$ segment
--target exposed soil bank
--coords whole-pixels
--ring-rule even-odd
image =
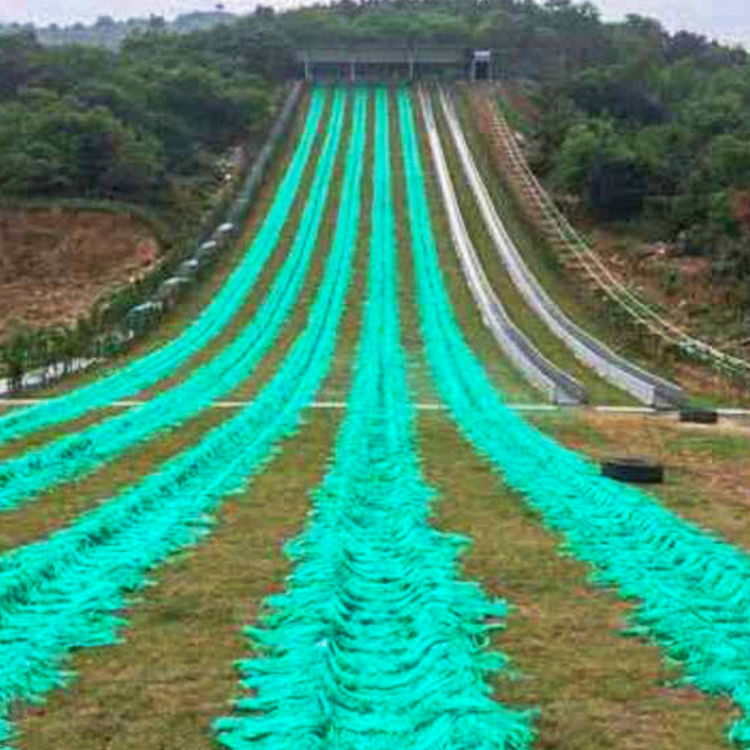
[[[159,246],[150,229],[128,215],[84,210],[42,208],[33,210],[0,209],[0,339],[16,328],[23,326],[31,328],[70,324],[89,310],[96,300],[114,288],[132,280],[152,267],[158,258]]]

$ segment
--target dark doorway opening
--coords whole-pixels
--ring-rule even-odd
[[[479,81],[486,81],[490,79],[490,66],[489,62],[485,61],[476,61],[474,65],[474,80]]]

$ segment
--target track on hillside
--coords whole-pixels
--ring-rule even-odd
[[[379,93],[373,206],[362,206],[369,92],[363,89],[333,97],[347,100],[351,131],[345,150],[341,200],[323,275],[303,328],[275,372],[247,406],[151,473],[44,539],[0,555],[0,641],[4,658],[0,676],[0,742],[12,736],[10,720],[17,705],[39,700],[71,678],[64,667],[72,649],[117,643],[129,594],[148,584],[148,572],[175,552],[208,536],[218,506],[264,468],[298,426],[329,369],[346,304],[363,210],[371,210],[369,300],[346,413],[327,478],[314,494],[315,509],[306,532],[291,549],[298,564],[287,594],[271,601],[277,612],[253,635],[272,650],[269,657],[243,665],[259,697],[239,701],[240,714],[218,721],[218,735],[229,747],[315,747],[324,731],[329,748],[361,747],[457,750],[471,747],[498,750],[531,746],[530,717],[491,702],[483,674],[504,667],[504,660],[485,651],[487,629],[504,615],[504,606],[485,597],[476,585],[457,581],[457,555],[464,542],[437,532],[428,525],[431,489],[422,480],[400,335],[390,175],[392,167],[383,92]],[[439,267],[410,93],[397,91],[398,133],[406,182],[409,231],[423,342],[435,384],[460,429],[503,478],[535,508],[549,526],[565,535],[574,554],[591,564],[599,581],[641,601],[633,626],[685,664],[686,680],[701,690],[731,696],[744,713],[732,730],[734,739],[749,748],[750,671],[745,658],[750,641],[750,560],[744,553],[680,519],[646,495],[599,477],[595,466],[536,431],[505,406],[503,394],[489,378],[456,321]],[[62,398],[62,419],[106,400],[106,386],[93,384]],[[55,420],[51,406],[3,423],[23,435]],[[332,164],[338,128],[334,107],[328,139],[318,164]],[[309,119],[322,110],[323,93],[313,91]],[[151,354],[114,375],[115,388],[129,368],[138,373]],[[232,275],[225,288],[247,289]],[[311,190],[307,206],[314,206],[321,191]],[[311,139],[306,127],[296,153]],[[225,300],[235,312],[239,304],[232,294]]]
[[[335,347],[336,335],[349,283],[359,211],[347,201],[341,210],[327,268],[307,322],[281,367],[253,402],[194,446],[163,465],[161,469],[44,540],[12,551],[0,557],[0,642],[8,644],[3,650],[5,667],[0,672],[0,741],[12,734],[7,719],[13,706],[20,701],[34,701],[70,678],[61,666],[71,649],[117,642],[122,620],[113,614],[122,609],[127,592],[147,584],[146,572],[177,550],[195,543],[211,531],[211,516],[221,501],[261,468],[272,455],[274,445],[297,429],[303,408],[312,401],[328,369]],[[360,134],[365,117],[364,94],[359,94],[353,108],[353,134],[347,156],[345,187],[354,190],[363,163],[364,139]]]
[[[491,331],[501,349],[530,382],[542,391],[553,403],[578,404],[586,402],[588,398],[584,387],[570,375],[545,358],[528,338],[513,322],[495,293],[485,273],[467,230],[450,175],[437,129],[431,100],[426,91],[420,89],[420,101],[433,161],[446,210],[448,214],[454,246],[459,257],[464,275],[477,305],[481,311],[483,322]]]
[[[345,420],[339,434],[331,470],[315,494],[315,509],[306,532],[291,544],[291,554],[297,565],[287,593],[271,597],[267,628],[249,631],[266,656],[242,663],[243,687],[257,691],[257,696],[240,699],[238,708],[251,715],[225,718],[215,723],[220,741],[231,749],[286,750],[317,746],[319,739],[329,750],[405,748],[522,748],[528,747],[531,735],[526,718],[503,709],[488,697],[481,673],[502,666],[502,660],[483,653],[480,643],[492,620],[504,617],[505,604],[488,600],[477,586],[455,580],[456,557],[462,541],[437,532],[426,523],[432,491],[422,479],[414,443],[413,406],[407,390],[404,354],[400,343],[396,271],[395,220],[392,201],[387,92],[382,88],[376,92],[376,124],[369,285],[364,325]]]
[[[483,178],[478,169],[463,132],[451,98],[444,89],[440,89],[440,102],[465,174],[500,258],[517,288],[533,311],[562,342],[583,362],[616,386],[630,393],[648,406],[673,407],[686,399],[680,387],[635,365],[586,332],[570,319],[545,291],[525,262],[499,217]]]

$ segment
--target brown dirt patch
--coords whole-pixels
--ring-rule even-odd
[[[541,119],[541,111],[529,98],[518,83],[513,81],[505,81],[498,84],[498,89],[501,97],[507,101],[510,106],[518,111],[529,120],[535,123],[539,123]]]
[[[23,326],[31,328],[70,324],[89,310],[95,301],[110,290],[137,277],[153,266],[158,256],[158,243],[148,228],[127,215],[95,212],[54,209],[24,210],[0,209],[0,340],[15,328]]]
[[[588,219],[579,219],[593,237],[596,250],[614,274],[649,301],[668,309],[670,318],[681,326],[701,327],[706,310],[715,311],[715,306],[720,306],[727,316],[731,318],[731,290],[725,285],[714,283],[711,277],[711,263],[709,258],[675,257],[673,248],[665,243],[649,243],[593,225]],[[717,331],[700,331],[706,336]]]

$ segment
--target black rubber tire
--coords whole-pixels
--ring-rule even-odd
[[[680,411],[680,422],[703,424],[717,424],[719,416],[717,410],[707,409],[685,409]]]
[[[650,484],[663,483],[665,474],[663,465],[655,463],[643,458],[625,457],[618,457],[602,461],[601,467],[602,475],[618,481],[631,483]]]

